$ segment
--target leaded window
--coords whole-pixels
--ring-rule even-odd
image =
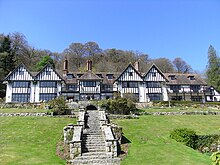
[[[147,82],[147,86],[145,87],[152,88],[160,88],[161,87],[161,83],[159,82]]]
[[[179,85],[170,85],[170,89],[174,91],[172,92],[174,92],[178,93],[181,88],[181,86]]]
[[[26,93],[12,93],[12,102],[29,102],[30,100],[30,94]]]
[[[161,94],[148,94],[148,96],[150,99],[150,101],[155,101],[162,100]]]
[[[39,100],[45,101],[49,101],[57,97],[57,94],[55,93],[40,93],[40,99]]]
[[[55,88],[57,87],[57,82],[55,81],[40,81],[40,87],[44,87]]]
[[[138,82],[122,82],[122,88],[138,88]]]
[[[30,88],[30,82],[28,81],[15,81],[13,82],[12,83],[12,87],[15,88]]]
[[[83,81],[82,84],[84,87],[96,87],[96,81]]]
[[[195,92],[199,92],[200,88],[200,86],[198,85],[191,85],[190,87],[191,91]]]

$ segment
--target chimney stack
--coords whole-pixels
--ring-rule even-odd
[[[93,61],[89,60],[87,62],[87,71],[92,71],[92,62]]]
[[[140,66],[139,61],[137,61],[134,63],[134,67],[139,73],[140,69]]]
[[[68,72],[68,62],[67,57],[64,61],[63,72],[63,73],[65,76]]]

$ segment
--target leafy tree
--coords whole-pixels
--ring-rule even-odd
[[[55,67],[55,65],[53,59],[48,55],[44,56],[43,56],[41,60],[42,61],[39,61],[36,65],[38,71],[39,71],[49,63],[54,69]]]
[[[178,57],[174,59],[173,63],[175,68],[178,73],[188,73],[192,72],[192,69],[190,65],[185,62],[182,58]]]
[[[215,152],[210,156],[211,162],[212,160],[212,165],[220,165],[220,151],[216,152]]]
[[[206,72],[208,80],[208,83],[214,87],[218,90],[220,90],[220,58],[218,56],[216,51],[212,45],[211,44],[208,50],[208,61],[207,72]]]

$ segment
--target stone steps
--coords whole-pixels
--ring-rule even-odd
[[[77,157],[74,159],[69,161],[68,163],[76,165],[120,165],[120,159],[118,158],[112,158],[112,157],[111,153],[106,152],[106,148],[104,139],[100,125],[99,120],[98,111],[88,111],[87,114],[88,119],[86,129],[83,130],[82,141],[82,155]]]
[[[118,165],[120,164],[120,160],[121,159],[117,158],[112,159],[114,158],[108,158],[106,159],[88,159],[90,160],[86,159],[79,159],[81,160],[75,159],[70,161],[71,164],[78,165]]]

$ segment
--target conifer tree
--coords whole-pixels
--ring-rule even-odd
[[[220,91],[220,58],[218,56],[216,51],[212,45],[211,44],[208,50],[208,61],[207,72],[206,72],[209,85],[211,85],[215,88]]]

